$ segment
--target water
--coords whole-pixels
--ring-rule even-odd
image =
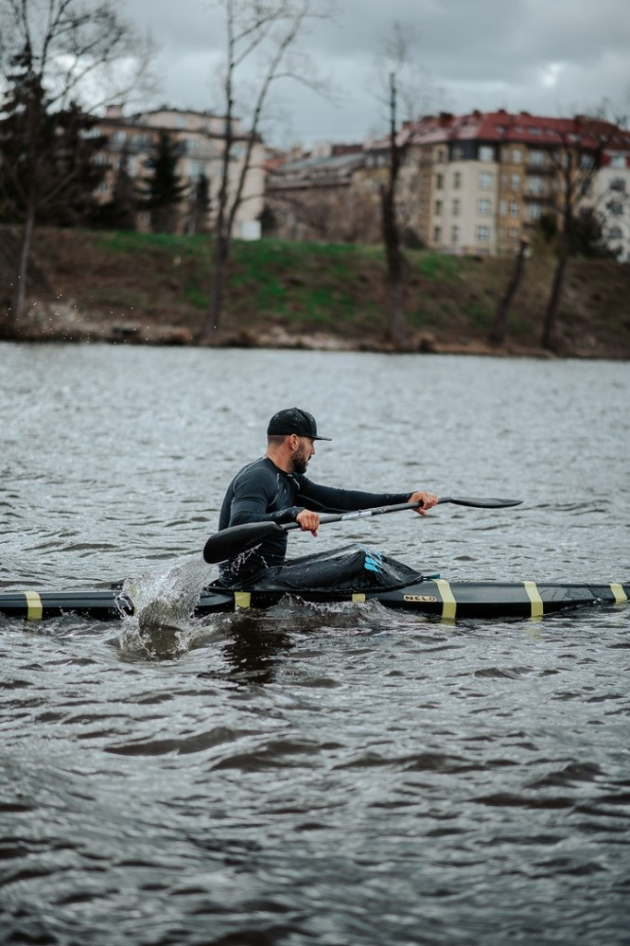
[[[273,352],[1,345],[0,589],[98,587],[125,579],[133,583],[146,617],[108,626],[69,616],[39,624],[1,619],[0,942],[130,946],[453,944],[627,944],[630,915],[630,739],[628,690],[630,610],[603,609],[533,621],[470,621],[451,626],[378,607],[281,605],[268,612],[189,619],[190,600],[214,572],[199,559],[204,540],[215,527],[225,482],[241,464],[263,452],[266,420],[277,408],[297,404],[311,410],[333,443],[319,446],[309,472],[322,482],[375,489],[431,488],[444,495],[521,496],[524,506],[495,512],[440,506],[425,520],[411,513],[323,527],[319,538],[291,535],[292,555],[356,540],[449,578],[629,580],[628,367],[621,363]]]

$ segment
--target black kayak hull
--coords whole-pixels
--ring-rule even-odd
[[[304,592],[294,595],[302,600],[318,603],[345,602],[359,604],[369,601],[376,601],[388,608],[429,615],[448,621],[454,621],[460,618],[538,618],[562,610],[599,606],[626,606],[630,593],[630,583],[613,582],[609,583],[507,582],[486,581],[482,582],[452,581],[435,578],[423,580],[394,591],[339,595],[332,591]],[[0,593],[0,616],[30,620],[45,620],[69,613],[101,621],[114,621],[133,615],[133,603],[118,589],[50,592],[22,591]],[[201,595],[194,612],[197,616],[251,609],[264,609],[278,603],[284,595],[278,592],[235,592],[209,589]]]

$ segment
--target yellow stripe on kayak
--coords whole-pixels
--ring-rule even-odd
[[[234,593],[234,597],[235,609],[248,609],[251,604],[251,593],[247,592],[238,592],[238,591]]]
[[[434,579],[434,580],[442,599],[443,604],[442,619],[454,620],[456,616],[457,604],[455,599],[449,582],[443,579]]]
[[[615,599],[615,604],[619,605],[627,603],[628,599],[622,584],[620,583],[611,583],[610,587]]]
[[[524,581],[524,586],[531,603],[531,617],[542,617],[544,613],[544,605],[538,589],[536,583],[532,581]]]
[[[366,601],[366,597],[365,593],[353,593],[351,599],[353,603],[362,603]]]
[[[26,599],[27,609],[27,620],[41,620],[43,616],[43,605],[39,593],[32,591],[25,591],[24,594]]]

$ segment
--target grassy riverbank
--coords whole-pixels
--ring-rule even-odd
[[[39,229],[35,235],[27,316],[23,323],[23,336],[38,339],[95,340],[190,344],[201,325],[209,300],[212,246],[208,238],[114,232]],[[386,349],[386,329],[383,250],[379,247],[290,243],[267,239],[254,243],[235,241],[220,344]],[[512,260],[447,256],[425,251],[407,251],[406,309],[410,343],[415,350],[452,351],[483,351],[499,298],[510,280]],[[630,267],[609,261],[577,260],[570,263],[559,313],[557,337],[560,354],[590,357],[630,357]],[[505,349],[507,353],[538,352],[542,316],[551,282],[554,260],[550,254],[534,250],[510,314]],[[5,253],[0,265],[5,295],[11,276]]]

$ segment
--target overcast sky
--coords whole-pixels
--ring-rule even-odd
[[[397,20],[418,37],[413,47],[413,59],[425,87],[416,113],[444,110],[456,112],[502,108],[548,115],[566,115],[587,111],[608,98],[618,112],[630,113],[630,5],[627,0],[338,0],[336,21],[322,21],[303,38],[301,46],[335,90],[337,101],[332,103],[291,80],[277,84],[273,102],[273,122],[263,128],[266,138],[280,145],[321,141],[356,141],[384,131],[386,111],[380,99],[376,68],[385,40]],[[157,69],[161,89],[150,104],[224,112],[216,75],[225,45],[222,10],[211,0],[120,0],[120,10],[143,33],[150,31],[158,48]]]

